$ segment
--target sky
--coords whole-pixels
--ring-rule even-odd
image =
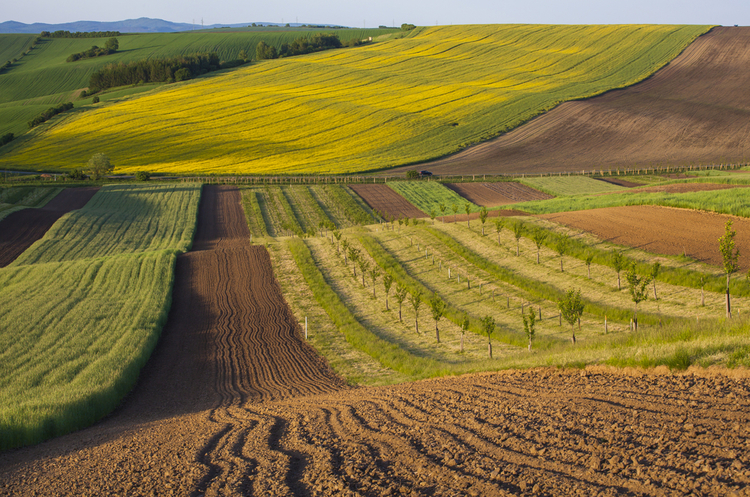
[[[636,0],[613,2],[605,0],[459,0],[382,0],[366,2],[347,0],[276,0],[268,2],[250,2],[245,0],[131,0],[124,2],[104,2],[96,0],[25,0],[6,3],[0,11],[0,22],[12,20],[25,23],[39,22],[53,24],[84,20],[97,21],[115,21],[143,17],[158,18],[173,22],[200,23],[202,18],[205,25],[262,22],[333,24],[355,27],[399,26],[403,23],[426,25],[518,23],[583,24],[624,24],[637,23],[660,24],[693,24],[750,25],[750,0]]]

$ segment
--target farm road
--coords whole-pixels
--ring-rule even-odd
[[[267,251],[249,245],[238,193],[232,188],[205,187],[194,250],[178,259],[173,308],[156,353],[144,371],[139,386],[116,413],[96,426],[35,446],[0,454],[0,495],[686,495],[741,495],[750,484],[750,390],[746,378],[706,373],[678,375],[601,370],[543,370],[470,375],[376,388],[347,388],[303,341],[273,277]]]
[[[94,195],[100,189],[95,187],[87,187],[85,188],[69,188],[62,191],[51,200],[43,208],[29,208],[14,212],[0,221],[0,267],[5,267],[11,263],[22,253],[45,234],[58,219],[68,212],[82,208]]]

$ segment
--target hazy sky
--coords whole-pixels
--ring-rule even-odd
[[[201,17],[206,25],[254,22],[288,22],[337,24],[355,27],[411,23],[419,25],[507,23],[602,24],[637,23],[750,25],[750,0],[636,0],[613,2],[605,0],[511,0],[380,0],[365,2],[346,0],[275,0],[260,2],[233,0],[134,0],[115,2],[96,0],[24,0],[5,3],[0,11],[0,21],[59,23],[83,20],[113,21],[142,17],[159,18],[175,22],[200,22]]]

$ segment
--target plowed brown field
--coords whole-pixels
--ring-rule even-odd
[[[447,158],[422,165],[436,174],[464,174],[574,171],[652,165],[703,163],[744,162],[750,157],[750,91],[750,27],[718,27],[699,38],[672,62],[642,83],[586,100],[567,102],[509,133]],[[405,171],[416,166],[408,166],[395,171]]]
[[[539,217],[592,233],[602,240],[636,248],[659,254],[674,255],[684,254],[700,261],[718,266],[722,266],[722,259],[718,247],[718,239],[724,235],[725,224],[728,219],[733,219],[733,228],[737,233],[735,240],[741,254],[750,254],[750,220],[706,212],[655,206],[624,206],[540,215]],[[743,271],[750,267],[750,259],[740,257],[740,265]]]
[[[750,390],[745,379],[721,375],[624,374],[609,371],[547,370],[472,375],[377,388],[347,388],[305,344],[272,276],[268,256],[262,248],[249,246],[237,190],[205,187],[194,251],[179,258],[173,308],[161,341],[136,390],[121,409],[100,425],[35,446],[0,454],[0,495],[620,495],[726,495],[750,486]]]
[[[390,215],[395,218],[422,218],[428,216],[417,208],[403,197],[386,185],[372,184],[363,184],[361,185],[350,185],[350,188],[362,198],[373,210]]]
[[[82,208],[100,188],[71,188],[63,190],[42,208],[29,208],[14,212],[0,221],[0,267],[4,267],[11,263],[22,253],[36,241],[42,238],[52,225],[65,213]]]
[[[492,207],[520,202],[536,200],[543,200],[553,198],[553,196],[539,191],[525,185],[513,182],[500,182],[496,183],[447,183],[443,184],[471,202],[478,205],[488,207]]]

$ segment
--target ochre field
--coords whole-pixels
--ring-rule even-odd
[[[29,140],[18,144],[0,158],[0,167],[38,169],[82,167],[95,152],[107,153],[120,172],[148,171],[170,173],[343,173],[387,168],[436,158],[497,135],[566,100],[590,96],[642,80],[673,59],[708,26],[595,26],[481,25],[419,28],[403,38],[394,38],[367,46],[263,62],[248,67],[169,87],[165,90],[78,114],[40,127]]]

